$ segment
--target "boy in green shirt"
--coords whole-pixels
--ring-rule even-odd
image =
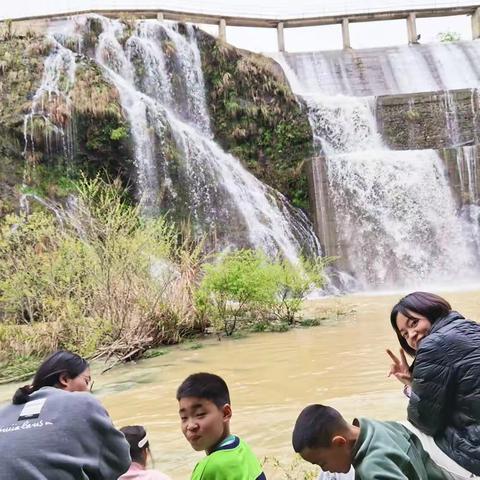
[[[180,386],[177,391],[182,432],[195,451],[205,450],[207,456],[197,464],[192,474],[191,480],[266,480],[260,464],[248,445],[236,436],[230,434],[230,421],[232,413],[228,388],[224,380],[219,376],[208,373],[197,373],[189,376]]]
[[[293,431],[292,442],[294,450],[301,455],[304,460],[320,466],[324,472],[347,473],[353,465],[356,480],[450,480],[454,478],[438,467],[424,450],[418,438],[404,426],[396,422],[383,422],[361,418],[354,420],[353,424],[348,424],[338,411],[330,407],[321,405],[310,405],[303,410],[297,420]]]

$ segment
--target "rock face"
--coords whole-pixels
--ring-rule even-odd
[[[99,66],[92,58],[101,26],[96,19],[88,21],[88,33],[83,35],[81,49],[68,39],[66,45],[75,55],[75,79],[72,85],[65,85],[65,78],[58,79],[58,91],[36,92],[50,73],[45,71],[45,60],[53,49],[52,41],[40,36],[8,36],[0,45],[0,87],[0,153],[2,160],[0,165],[1,199],[0,212],[4,213],[18,207],[18,198],[21,191],[29,191],[60,200],[70,191],[71,181],[83,174],[90,176],[103,173],[111,179],[119,177],[133,192],[136,179],[133,147],[129,123],[122,109],[118,91],[105,77]],[[312,136],[305,110],[292,93],[282,73],[272,60],[230,47],[199,31],[198,36],[212,130],[216,141],[227,151],[239,158],[248,169],[261,180],[284,194],[295,205],[308,211],[308,185],[303,163],[312,155]],[[133,26],[126,25],[126,31],[131,33]]]
[[[75,82],[69,85],[65,70],[58,69],[59,78],[54,78],[53,68],[46,60],[54,49],[51,39],[36,36],[22,37],[11,36],[0,42],[0,96],[0,185],[1,199],[0,212],[5,213],[18,207],[19,196],[22,191],[33,192],[59,201],[71,190],[71,181],[83,174],[94,177],[99,171],[112,178],[120,177],[126,185],[132,181],[132,157],[130,151],[128,128],[118,101],[118,93],[104,78],[98,66],[86,57],[78,55],[72,59],[75,64]]]
[[[189,25],[158,22],[119,21],[96,16],[71,19],[58,31],[45,38],[30,36],[46,46],[35,55],[36,77],[29,78],[29,68],[23,73],[29,81],[21,93],[22,101],[12,97],[7,105],[17,113],[13,127],[17,145],[10,148],[15,154],[17,176],[9,175],[10,190],[17,198],[4,208],[5,212],[18,207],[27,194],[43,204],[41,197],[61,202],[72,192],[79,177],[101,175],[130,187],[130,201],[137,202],[145,215],[167,214],[175,221],[188,223],[195,235],[212,237],[213,248],[221,249],[227,246],[260,248],[272,256],[280,254],[296,262],[301,254],[319,254],[319,245],[305,212],[309,205],[307,177],[303,167],[312,152],[312,135],[305,110],[292,93],[281,72],[271,60],[229,47]],[[9,37],[5,48],[21,51],[20,37]],[[0,124],[12,125],[8,115],[0,115]],[[15,86],[11,82],[4,87],[7,93]]]
[[[6,34],[0,43],[0,215],[12,210],[16,203],[17,193],[15,186],[21,184],[23,179],[24,161],[22,155],[24,146],[23,131],[24,114],[28,111],[30,100],[40,80],[43,69],[43,59],[49,50],[49,45],[41,38],[15,38]]]
[[[276,63],[269,58],[232,47],[200,32],[199,40],[202,56],[203,69],[213,130],[216,140],[228,151],[243,161],[250,171],[263,181],[286,195],[293,205],[308,211],[308,185],[303,163],[313,155],[312,134],[305,106],[300,103],[293,94],[281,70]]]
[[[478,143],[480,135],[480,117],[479,113],[480,103],[478,91],[474,89],[464,89],[460,90],[382,96],[378,97],[376,103],[376,114],[379,130],[386,144],[392,149],[436,149],[467,144],[471,145]]]

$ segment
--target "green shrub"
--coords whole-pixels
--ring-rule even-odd
[[[461,40],[461,34],[457,32],[453,31],[444,31],[446,32],[441,32],[437,34],[437,38],[441,43],[445,43],[456,42]]]
[[[198,308],[203,312],[210,314],[212,322],[217,329],[223,329],[226,335],[231,335],[235,330],[238,323],[248,321],[272,302],[275,295],[275,286],[272,275],[274,273],[266,257],[260,253],[252,250],[239,250],[220,256],[217,263],[204,266],[205,274],[196,296]]]
[[[306,293],[313,285],[321,286],[323,282],[323,262],[319,260],[315,262],[304,261],[302,265],[294,266],[286,260],[271,260],[261,253],[251,250],[240,250],[219,256],[217,263],[204,266],[205,273],[196,295],[197,310],[209,319],[217,330],[224,330],[226,335],[231,335],[239,325],[253,324],[251,329],[255,331],[285,331],[285,325],[293,325]]]
[[[193,301],[193,290],[203,256],[201,245],[188,239],[183,241],[174,227],[163,218],[147,219],[141,216],[138,208],[125,203],[126,192],[116,184],[107,184],[97,178],[90,181],[81,181],[77,186],[76,206],[74,211],[67,211],[58,206],[54,213],[38,211],[28,216],[7,216],[0,224],[0,323],[0,361],[7,362],[17,355],[40,357],[57,348],[68,348],[87,356],[103,353],[125,359],[135,358],[152,346],[177,342],[184,332],[197,328]]]

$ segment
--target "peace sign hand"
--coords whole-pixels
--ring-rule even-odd
[[[412,377],[406,357],[403,349],[400,349],[400,358],[397,357],[391,350],[387,349],[386,352],[389,356],[393,362],[390,369],[388,376],[394,375],[400,382],[406,385],[411,386],[412,382]]]

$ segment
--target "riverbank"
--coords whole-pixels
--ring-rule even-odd
[[[251,334],[243,338],[218,340],[214,337],[201,341],[197,340],[166,348],[166,353],[157,357],[120,365],[102,375],[103,362],[94,362],[95,393],[106,407],[116,425],[144,424],[148,430],[156,467],[178,480],[188,478],[195,463],[203,455],[192,451],[180,432],[175,393],[177,387],[188,374],[198,371],[211,371],[223,376],[230,385],[233,413],[232,430],[249,442],[259,457],[277,457],[287,470],[294,460],[291,444],[291,433],[295,419],[301,409],[309,403],[325,403],[339,409],[347,419],[363,416],[386,420],[404,419],[406,405],[400,384],[387,376],[390,363],[384,348],[399,349],[389,322],[390,307],[400,298],[401,292],[387,295],[353,295],[307,301],[302,312],[305,317],[320,315],[327,309],[348,312],[312,328],[296,328],[286,332]],[[479,321],[480,297],[478,290],[465,292],[438,292],[451,302],[453,307],[468,317]],[[266,468],[269,479],[284,480],[288,478],[285,472],[269,463]],[[18,384],[0,385],[0,401],[7,402]]]

